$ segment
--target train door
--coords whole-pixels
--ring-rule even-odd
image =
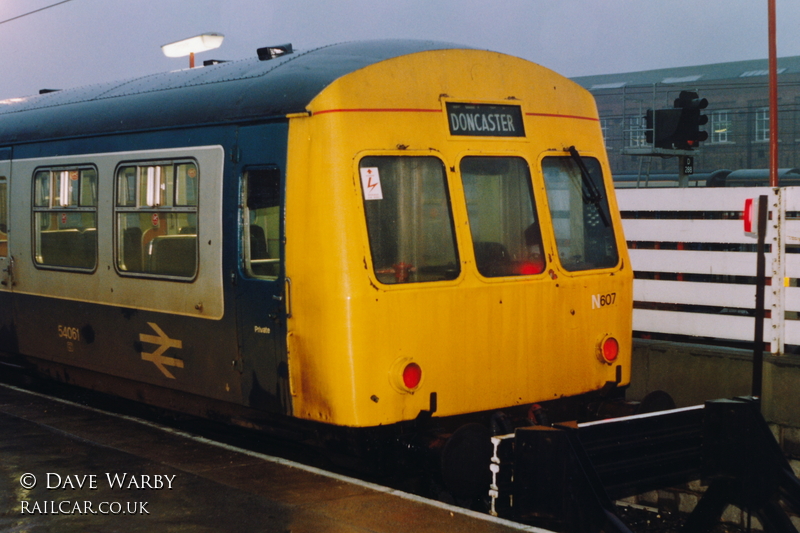
[[[0,148],[0,351],[15,352],[17,348],[13,325],[13,303],[11,299],[11,293],[13,282],[12,256],[9,249],[8,234],[8,225],[9,221],[8,210],[9,205],[8,197],[11,174],[11,148]]]
[[[241,264],[237,286],[237,312],[246,400],[251,407],[276,412],[288,412],[290,405],[286,348],[286,320],[287,314],[283,260],[283,179],[281,169],[276,165],[245,165],[241,175],[240,224],[240,256]]]

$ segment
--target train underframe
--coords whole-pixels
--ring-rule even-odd
[[[549,401],[448,417],[437,417],[433,411],[421,411],[416,419],[385,426],[357,428],[335,426],[273,414],[222,401],[35,358],[4,353],[0,358],[3,381],[22,384],[49,393],[85,391],[82,402],[108,408],[108,393],[125,402],[119,409],[135,408],[168,420],[200,419],[215,422],[216,435],[244,437],[245,445],[262,444],[261,437],[300,445],[314,455],[314,464],[423,496],[540,527],[564,531],[608,531],[631,533],[616,513],[615,499],[703,478],[710,488],[686,523],[685,531],[711,531],[728,504],[753,509],[769,531],[796,532],[779,501],[790,508],[800,510],[800,482],[793,474],[759,412],[756,399],[720,400],[696,407],[676,409],[670,395],[658,390],[638,402],[626,401],[624,388],[611,381],[598,391]]]
[[[50,392],[56,387],[64,385],[132,401],[138,406],[147,406],[168,417],[194,417],[247,429],[256,438],[263,434],[275,439],[303,444],[324,454],[336,468],[410,491],[472,508],[487,510],[487,487],[490,481],[489,465],[492,452],[491,437],[513,432],[516,428],[575,420],[584,421],[670,408],[672,399],[662,393],[649,396],[642,402],[625,401],[625,389],[610,381],[603,389],[576,396],[506,408],[446,417],[437,417],[433,411],[421,411],[416,419],[385,426],[358,428],[334,426],[261,411],[244,406],[46,360],[15,354],[5,354],[0,359],[0,366],[6,369],[4,380],[12,383],[35,384],[39,390]]]

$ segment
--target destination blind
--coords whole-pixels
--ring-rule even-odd
[[[450,133],[455,136],[525,137],[523,118],[520,106],[512,105],[478,104],[471,104],[447,102],[446,107]]]

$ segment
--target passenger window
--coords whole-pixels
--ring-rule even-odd
[[[164,161],[166,162],[126,163],[117,168],[116,192],[116,262],[119,273],[192,279],[196,274],[198,269],[198,185],[199,173],[196,163],[192,161]]]
[[[602,169],[598,160],[590,157],[580,157],[575,151],[573,156],[543,158],[542,166],[559,258],[563,267],[569,271],[578,271],[613,267],[617,264],[619,257],[603,179]]]
[[[280,223],[281,219],[281,176],[279,168],[274,167],[248,169],[244,175],[243,192],[244,196],[243,223],[243,250],[245,271],[249,277],[275,279],[280,275],[281,243]]]
[[[380,282],[387,284],[414,282],[425,282],[454,279],[459,275],[460,269],[454,235],[454,229],[446,181],[445,167],[439,159],[434,157],[388,156],[374,156],[361,159],[360,172],[371,252],[375,275]]]
[[[38,169],[34,175],[34,260],[37,265],[72,269],[93,270],[97,262],[97,170],[89,167]]]
[[[494,277],[528,275],[541,273],[545,266],[539,224],[533,200],[529,167],[524,159],[516,157],[466,157],[461,162],[460,168],[466,197],[469,220],[477,269],[484,277]]]
[[[7,235],[8,231],[8,219],[7,210],[8,206],[7,199],[7,181],[5,176],[0,175],[0,257],[6,257],[8,254],[8,239]]]

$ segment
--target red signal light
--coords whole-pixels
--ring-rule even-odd
[[[750,237],[757,238],[758,236],[758,230],[759,204],[757,200],[753,198],[746,198],[744,206],[743,214],[744,234]]]

